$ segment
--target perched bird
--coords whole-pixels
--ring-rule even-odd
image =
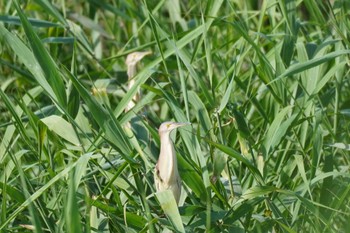
[[[178,170],[176,154],[173,143],[170,137],[170,133],[175,129],[183,126],[191,124],[189,123],[165,122],[160,125],[158,132],[160,137],[160,153],[158,161],[155,168],[155,174],[154,174],[156,189],[158,191],[171,190],[174,195],[177,205],[181,194],[181,179]]]
[[[135,78],[136,72],[136,66],[137,64],[143,57],[152,53],[151,51],[147,51],[145,52],[134,52],[128,55],[125,62],[127,66],[127,72],[129,84],[128,85],[128,89],[129,91],[134,84],[135,82],[134,76]],[[135,102],[138,102],[140,98],[140,91],[138,91],[138,92],[133,98],[131,102],[129,102],[125,110],[126,112],[128,111],[135,106]]]

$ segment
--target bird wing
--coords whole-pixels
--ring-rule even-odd
[[[155,167],[154,178],[156,189],[158,191],[160,191],[161,187],[160,187],[162,182],[163,182],[162,178],[160,176],[160,171],[158,166],[158,162]]]

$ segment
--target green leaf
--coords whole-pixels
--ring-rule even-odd
[[[70,164],[64,169],[60,172],[58,173],[51,179],[45,184],[36,191],[28,198],[18,207],[13,211],[11,215],[7,218],[5,222],[3,222],[0,226],[0,230],[4,229],[4,227],[8,224],[21,212],[46,192],[47,192],[49,188],[53,185],[59,180],[67,176],[72,169],[76,166],[80,159],[86,159],[82,156],[75,162]]]
[[[180,216],[176,202],[173,193],[169,190],[164,190],[166,191],[157,192],[156,195],[164,212],[167,216],[171,223],[174,227],[176,232],[185,232],[185,230]]]
[[[201,177],[191,164],[188,163],[182,156],[178,156],[179,169],[180,173],[181,174],[185,174],[181,176],[182,179],[186,184],[196,195],[198,197],[204,201],[206,196],[206,189],[204,185],[202,177]]]
[[[62,107],[66,107],[67,103],[67,99],[64,82],[59,71],[57,66],[50,55],[46,50],[38,36],[37,36],[28,20],[22,11],[16,0],[14,0],[14,4],[21,20],[24,29],[27,36],[35,57],[44,73],[46,79],[50,85],[56,96],[58,102]]]
[[[297,116],[298,115],[294,114],[287,119],[286,121],[285,118],[292,108],[292,106],[287,106],[279,112],[276,116],[274,120],[271,124],[269,128],[264,141],[265,151],[266,156],[269,156],[269,152],[276,146],[277,146],[285,135],[288,129],[296,118]]]
[[[126,159],[130,162],[132,162],[129,157],[131,153],[131,145],[118,121],[115,118],[112,112],[108,111],[100,105],[97,101],[83,85],[79,79],[78,79],[68,71],[66,71],[67,74],[82,98],[85,102],[87,106],[93,117],[105,134],[106,139],[120,151],[124,157]]]
[[[220,106],[218,110],[218,113],[221,113],[225,108],[227,104],[232,93],[233,86],[234,80],[234,78],[232,78],[229,84],[221,101]]]
[[[240,198],[248,200],[253,199],[257,197],[258,197],[269,194],[277,190],[277,188],[272,186],[254,186],[245,191]]]
[[[264,184],[264,182],[261,174],[259,170],[247,159],[241,155],[241,154],[230,147],[214,142],[210,141],[211,140],[206,140],[208,143],[214,146],[231,157],[236,159],[246,165],[252,173],[255,178],[260,184]]]
[[[334,144],[329,144],[328,146],[340,149],[342,149],[350,151],[350,144],[340,143],[332,143]]]
[[[60,44],[73,44],[75,42],[75,38],[73,37],[48,37],[41,40],[44,43],[48,43],[55,44],[53,43]]]
[[[322,214],[316,206],[321,206],[319,207],[327,208],[327,207],[321,204],[319,204],[306,198],[305,198],[298,194],[290,191],[282,190],[278,190],[278,192],[279,192],[290,195],[290,196],[294,196],[298,198],[304,208],[311,212],[315,217],[325,223],[327,222],[327,220]]]
[[[35,2],[43,8],[44,12],[49,14],[55,18],[57,20],[63,25],[67,26],[67,23],[65,19],[58,10],[54,6],[50,1],[42,0],[34,0]]]
[[[74,175],[75,168],[70,171],[69,179],[68,183],[69,181],[68,192],[66,197],[65,214],[65,228],[67,232],[71,233],[78,232],[82,232],[81,218],[80,217],[78,205],[77,201],[76,189],[76,185]]]
[[[12,33],[7,30],[1,23],[0,26],[0,39],[5,42],[11,47],[14,52],[24,64],[31,73],[36,80],[43,88],[49,96],[58,102],[58,99],[52,88],[46,79],[41,68],[32,52],[29,49],[19,38]]]
[[[49,129],[69,142],[75,145],[80,145],[80,142],[72,125],[64,119],[62,117],[55,115],[51,115],[51,116],[41,119],[41,120],[48,128]]]
[[[39,214],[36,210],[35,212],[35,207],[33,203],[31,202],[29,202],[27,207],[29,210],[31,218],[31,223],[33,224],[34,230],[36,233],[40,233],[43,232],[43,231],[40,219]],[[22,191],[23,191],[27,200],[28,198],[29,200],[30,196],[27,183],[20,160],[16,161],[16,165],[17,165],[19,169],[19,173],[21,181],[22,187]]]
[[[208,134],[208,132],[213,140],[215,137],[213,132],[212,131],[213,126],[212,125],[211,120],[209,116],[208,112],[205,106],[205,105],[199,97],[194,91],[189,91],[188,95],[189,99],[189,101],[196,112],[197,121],[200,125],[202,129],[201,132],[203,136]]]
[[[342,51],[337,51],[329,53],[321,57],[317,57],[307,61],[306,62],[298,63],[292,65],[283,73],[267,84],[269,85],[285,77],[289,77],[291,76],[299,73],[317,66],[321,64],[332,60],[340,56],[350,54],[350,50],[340,50]]]
[[[37,27],[63,27],[59,24],[43,20],[34,19],[32,18],[28,18],[28,20],[32,26]],[[10,24],[18,25],[22,25],[21,22],[20,18],[17,16],[1,15],[0,17],[0,21]]]
[[[22,191],[21,191],[17,189],[11,185],[4,183],[0,182],[0,189],[4,191],[6,190],[6,193],[3,193],[9,196],[10,198],[15,200],[19,203],[23,203],[25,200],[26,199]]]

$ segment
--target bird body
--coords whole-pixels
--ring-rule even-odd
[[[189,123],[165,122],[159,127],[160,145],[160,153],[158,161],[155,168],[155,178],[156,190],[159,191],[167,190],[171,190],[174,195],[176,201],[178,204],[181,193],[181,179],[178,170],[176,154],[175,149],[170,137],[170,133],[175,129],[182,126],[188,125]]]

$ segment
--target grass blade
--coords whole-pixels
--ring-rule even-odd
[[[176,232],[185,232],[181,218],[178,209],[175,199],[171,191],[170,190],[166,190],[161,192],[157,192],[156,195],[164,212],[167,216],[174,227]]]
[[[14,4],[21,20],[22,24],[27,36],[29,41],[35,57],[43,71],[46,78],[57,98],[57,100],[60,106],[66,107],[67,103],[66,89],[64,83],[57,66],[50,55],[46,50],[43,45],[41,41],[34,31],[31,25],[18,4],[16,0],[14,0]]]

